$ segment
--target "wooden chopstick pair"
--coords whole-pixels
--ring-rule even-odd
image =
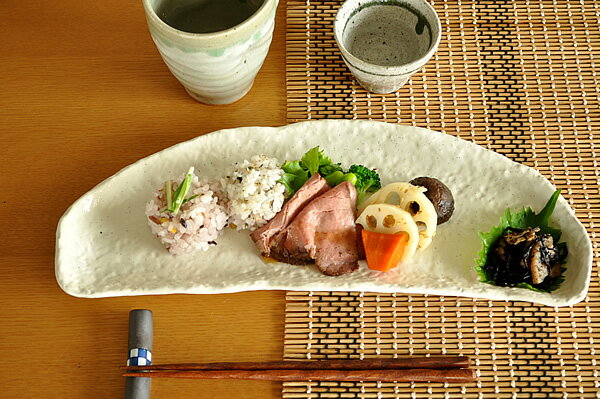
[[[470,361],[468,357],[454,356],[450,357],[412,357],[383,359],[300,361],[251,362],[227,363],[201,363],[171,364],[144,366],[127,366],[123,368],[125,377],[215,379],[232,379],[286,381],[375,381],[467,383],[475,380],[474,370],[468,368]]]

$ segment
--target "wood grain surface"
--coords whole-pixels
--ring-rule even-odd
[[[282,360],[285,293],[273,291],[218,295],[177,295],[87,299],[74,298],[61,291],[54,278],[55,233],[58,219],[72,202],[102,180],[135,161],[171,145],[218,129],[253,125],[276,126],[285,124],[285,0],[279,4],[272,48],[250,94],[234,104],[225,106],[206,106],[193,101],[165,67],[148,33],[141,2],[108,0],[102,2],[5,0],[2,7],[0,73],[0,132],[2,139],[0,186],[0,215],[4,227],[0,247],[0,398],[122,398],[124,383],[119,367],[126,361],[128,311],[139,307],[154,311],[154,360],[158,362],[264,361]],[[152,383],[152,398],[281,397],[281,383],[253,381],[193,381],[164,379]]]

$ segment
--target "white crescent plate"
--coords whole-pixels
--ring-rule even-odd
[[[515,209],[530,205],[536,212],[542,208],[555,189],[547,180],[536,171],[479,146],[452,136],[420,128],[366,121],[329,121],[299,123],[279,128],[249,127],[218,131],[171,147],[134,163],[101,183],[79,199],[65,212],[58,225],[55,263],[57,281],[65,292],[78,297],[101,297],[131,295],[183,293],[205,294],[274,289],[289,290],[347,291],[414,293],[529,301],[554,306],[571,305],[583,299],[588,289],[592,263],[592,246],[586,231],[564,198],[560,198],[551,221],[552,225],[560,227],[569,250],[565,283],[553,293],[541,293],[519,288],[497,287],[479,282],[473,267],[481,244],[477,233],[496,225],[507,207]],[[144,212],[145,204],[164,181],[180,175],[193,165],[202,174],[218,178],[234,163],[258,154],[265,154],[281,161],[299,159],[305,151],[319,144],[331,158],[346,167],[358,163],[377,168],[384,184],[425,176],[435,176],[450,187],[455,197],[456,211],[449,222],[440,226],[431,246],[407,262],[387,273],[371,271],[362,262],[359,271],[345,276],[330,277],[320,274],[315,266],[295,266],[279,263],[264,263],[246,232],[236,232],[230,229],[218,240],[218,246],[207,251],[178,256],[171,256],[149,229]]]

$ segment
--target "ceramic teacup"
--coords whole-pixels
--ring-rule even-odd
[[[150,33],[166,65],[193,98],[200,102],[208,104],[228,104],[241,99],[252,87],[254,80],[266,57],[272,38],[276,8],[279,0],[264,0],[255,13],[239,24],[228,29],[210,33],[192,33],[176,29],[164,22],[158,14],[165,0],[142,0]]]
[[[346,0],[337,13],[334,26],[335,39],[345,62],[361,86],[369,91],[382,94],[396,91],[406,83],[412,74],[419,70],[435,53],[441,38],[441,23],[434,9],[424,0]]]

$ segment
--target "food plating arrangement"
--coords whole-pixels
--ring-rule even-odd
[[[219,244],[217,238],[226,226],[239,230],[249,230],[253,241],[266,263],[278,261],[295,265],[315,264],[320,272],[329,276],[343,275],[358,270],[360,259],[366,259],[368,269],[386,272],[430,245],[436,233],[437,226],[450,220],[455,208],[452,192],[444,183],[433,177],[418,177],[408,182],[394,182],[382,187],[377,171],[356,163],[346,170],[338,163],[334,163],[318,146],[307,151],[301,159],[281,163],[262,154],[236,164],[229,175],[215,183],[196,176],[192,166],[178,184],[168,179],[148,204],[146,212],[151,229],[172,254],[208,249]],[[498,226],[481,236],[483,245],[476,269],[480,274],[482,282],[502,286],[512,286],[549,292],[558,288],[563,280],[564,262],[568,252],[566,244],[559,242],[561,231],[548,225],[560,191],[556,191],[538,215],[528,208],[513,214],[508,210]]]
[[[65,215],[59,227],[57,278],[64,290],[76,296],[92,297],[154,293],[212,293],[267,289],[395,292],[437,294],[519,300],[564,306],[579,302],[586,293],[591,271],[591,246],[587,234],[558,190],[532,168],[524,167],[497,154],[453,137],[423,129],[363,121],[325,121],[301,123],[280,128],[249,128],[220,131],[171,147],[130,166],[81,197]],[[234,137],[247,137],[249,145],[243,154],[224,151]],[[116,207],[122,217],[106,219],[105,214],[116,212],[112,193],[129,192],[125,207]],[[481,177],[467,176],[473,165],[486,165]],[[141,283],[134,276],[153,275],[152,283]],[[347,149],[367,139],[369,155],[360,147]],[[393,145],[386,148],[377,142],[383,136]],[[399,158],[393,150],[405,147],[406,153]],[[85,239],[92,251],[81,251]],[[347,144],[339,143],[340,134],[345,136]],[[299,136],[310,142],[293,142]],[[428,148],[428,157],[423,156],[422,148]],[[200,160],[197,154],[212,154]],[[262,143],[273,142],[272,149]],[[122,251],[110,251],[117,245]]]

